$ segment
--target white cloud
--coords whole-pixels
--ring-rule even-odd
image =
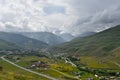
[[[120,6],[119,8],[120,2],[119,0],[0,0],[0,30],[3,31],[48,31],[52,32],[59,31],[66,32],[74,34],[79,34],[80,32],[89,31],[97,31],[102,30],[108,27],[119,24],[120,20],[120,15],[119,17],[120,11]],[[46,8],[47,12],[43,10]]]
[[[5,30],[5,26],[1,21],[0,24],[0,31]]]

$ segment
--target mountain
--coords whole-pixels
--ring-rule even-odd
[[[0,32],[0,39],[4,40],[8,42],[16,44],[24,48],[30,49],[34,49],[38,48],[41,49],[39,48],[44,48],[48,46],[47,44],[41,41],[30,38],[26,37],[22,35],[9,32]]]
[[[81,38],[77,38],[71,41],[60,45],[53,48],[52,49],[53,52],[55,53],[62,52],[62,53],[64,52],[73,54],[86,55],[95,55],[99,56],[108,55],[112,53],[112,51],[113,51],[120,47],[120,25],[116,26],[111,28],[98,33],[90,36]]]
[[[64,34],[60,34],[58,35],[64,39],[64,40],[69,41],[70,41],[76,37],[68,33],[62,33]]]
[[[30,38],[36,39],[40,41],[42,41],[50,45],[55,45],[60,44],[65,42],[66,41],[62,38],[52,33],[48,32],[22,32],[18,34],[21,34]]]
[[[90,36],[96,34],[96,32],[91,32],[87,31],[89,32],[84,32],[80,34],[79,34],[75,37],[85,37]]]
[[[92,32],[88,31],[90,32],[84,32],[80,34],[78,34],[74,36],[72,34],[66,33],[59,34],[57,35],[63,38],[63,39],[67,41],[67,42],[72,40],[78,37],[85,37],[90,36],[96,34],[96,32]]]
[[[6,41],[0,39],[0,50],[10,50],[19,49],[20,47],[13,43],[10,43]]]

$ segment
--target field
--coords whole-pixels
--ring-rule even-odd
[[[103,58],[101,58],[93,56],[87,56],[83,57],[80,57],[81,62],[80,60],[81,63],[86,65],[87,66],[91,68],[105,68],[112,69],[110,68],[115,69],[120,69],[120,67],[111,61],[112,60],[107,59],[107,57]]]
[[[0,66],[4,68],[2,69],[4,70],[0,71],[0,80],[41,80],[39,79],[46,80],[50,80],[33,74],[22,70],[4,61],[0,59]]]
[[[29,66],[31,63],[31,61],[39,61],[48,63],[50,65],[50,69],[49,67],[46,71],[45,68],[33,69],[34,71],[45,74],[49,75],[58,79],[64,79],[64,77],[67,77],[73,79],[71,78],[75,79],[74,76],[71,75],[71,71],[70,73],[68,69],[74,70],[73,69],[75,68],[71,66],[72,65],[66,64],[60,60],[56,59],[58,60],[56,61],[52,59],[46,58],[45,57],[41,58],[34,56],[25,56],[27,57],[23,57],[17,64],[25,67],[29,67]],[[63,68],[61,69],[66,70],[64,68],[65,68],[68,70],[67,73],[57,70],[58,67],[60,67],[63,66],[65,67]]]
[[[47,63],[49,66],[49,68],[39,67],[41,68],[37,67],[32,69],[34,71],[47,75],[51,76],[60,80],[80,80],[78,79],[86,80],[88,78],[95,78],[93,79],[97,80],[93,74],[83,71],[81,71],[78,69],[76,69],[78,68],[73,66],[69,63],[65,63],[65,62],[63,59],[59,58],[49,58],[45,57],[31,56],[26,56],[16,55],[12,56],[14,55],[9,55],[8,59],[15,62],[17,64],[26,68],[29,68],[32,63],[33,62],[35,61]],[[16,57],[18,58],[19,56],[19,61],[15,60],[15,56]]]
[[[70,57],[53,57],[41,56],[37,54],[38,55],[32,54],[33,55],[23,54],[10,54],[9,56],[5,57],[7,59],[22,67],[27,68],[33,71],[47,75],[55,78],[61,80],[78,80],[80,79],[85,80],[89,78],[93,78],[95,80],[100,80],[94,75],[96,74],[103,77],[115,77],[117,72],[120,72],[120,67],[112,61],[108,61],[108,60],[113,57],[106,57],[102,58],[94,56],[82,56],[77,59]],[[16,80],[16,75],[18,78],[17,80],[21,80],[22,77],[22,80],[37,80],[41,79],[41,77],[33,74],[31,74],[27,72],[17,68],[5,62],[1,60],[0,64],[1,63],[2,65],[0,66],[5,66],[3,71],[1,72],[1,76],[4,76],[4,72],[9,76],[11,77],[11,80],[15,80],[13,78]],[[76,67],[71,64],[70,62],[66,62],[66,61],[68,58],[70,59],[72,63],[77,65]],[[42,77],[42,80],[46,80],[46,79]],[[38,64],[40,65],[36,65],[36,63]],[[12,74],[12,78],[11,76]],[[7,65],[9,66],[6,66]]]

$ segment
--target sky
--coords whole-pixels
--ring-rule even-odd
[[[37,32],[44,31],[56,33],[70,33],[76,35],[84,32],[93,31],[101,31],[116,25],[120,24],[120,0],[0,0],[0,31],[15,32]]]

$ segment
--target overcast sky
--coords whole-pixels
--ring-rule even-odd
[[[100,31],[108,28],[112,26],[120,24],[120,0],[0,0],[0,31],[16,31],[45,31],[54,32],[68,33],[77,34],[88,31]]]

